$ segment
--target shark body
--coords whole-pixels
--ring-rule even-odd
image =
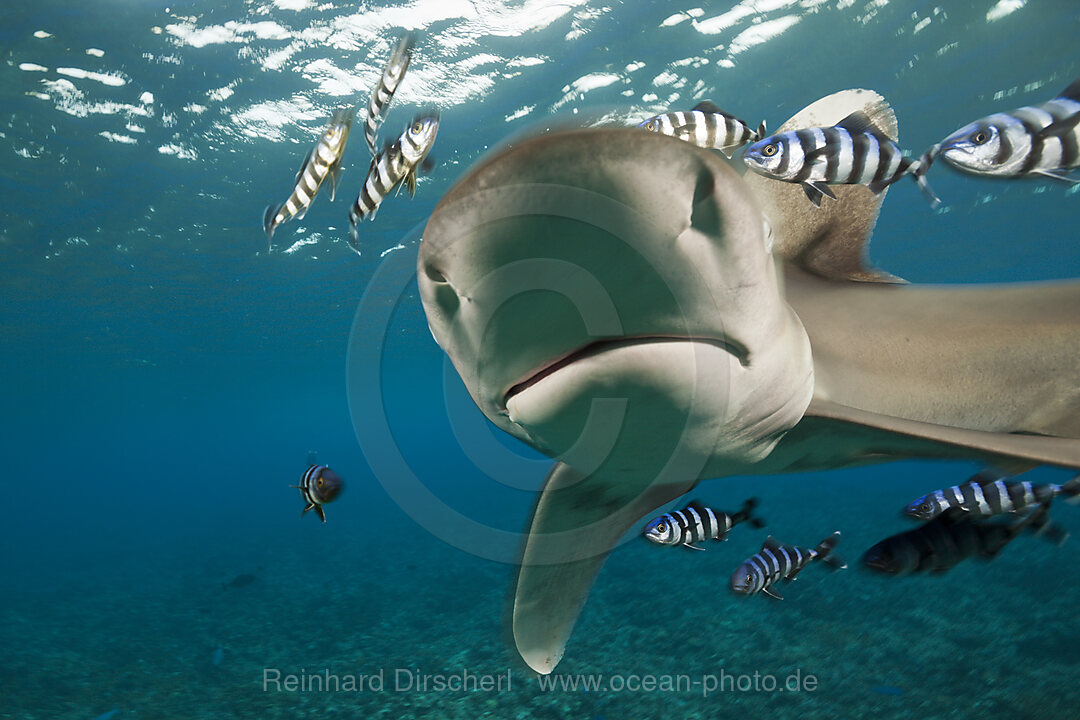
[[[836,187],[837,201],[814,209],[797,187],[738,172],[716,155],[677,140],[631,129],[598,129],[555,133],[521,143],[483,162],[446,194],[427,225],[418,259],[419,287],[432,334],[449,356],[479,408],[494,424],[558,460],[537,500],[522,557],[513,610],[514,642],[527,665],[546,674],[558,664],[602,561],[627,530],[661,505],[686,493],[702,479],[831,469],[911,457],[978,458],[1013,467],[1050,464],[1080,468],[1080,283],[959,287],[915,287],[866,264],[866,248],[883,197],[860,187]],[[878,94],[852,89],[822,99],[788,121],[782,130],[831,124],[856,111],[866,112],[882,132],[896,139],[896,118]]]

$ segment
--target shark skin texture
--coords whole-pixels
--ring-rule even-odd
[[[1080,468],[1080,281],[1001,286],[916,286],[869,265],[866,250],[884,197],[859,186],[835,186],[836,198],[815,209],[798,186],[738,172],[719,154],[664,136],[629,128],[560,131],[517,143],[481,161],[444,196],[428,222],[418,256],[419,291],[433,336],[448,355],[476,404],[493,424],[557,460],[535,505],[523,551],[513,607],[513,637],[523,660],[537,673],[550,673],[561,659],[603,560],[632,527],[706,478],[824,470],[909,458],[981,459],[1017,469],[1043,464]],[[880,94],[849,89],[821,99],[785,123],[780,130],[833,124],[854,111],[864,111],[884,134],[896,139],[897,120]]]

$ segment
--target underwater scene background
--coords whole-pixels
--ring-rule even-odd
[[[699,554],[628,538],[607,560],[550,687],[521,663],[505,628],[518,541],[550,461],[490,427],[433,341],[415,290],[415,252],[424,221],[442,194],[482,155],[545,124],[628,124],[707,99],[750,122],[775,127],[820,96],[856,86],[885,95],[899,117],[901,146],[915,155],[976,117],[1047,100],[1079,76],[1080,5],[1066,0],[915,2],[892,0],[795,0],[702,4],[570,0],[362,2],[299,0],[202,2],[45,0],[0,8],[0,189],[0,334],[4,518],[0,535],[0,718],[703,718],[733,715],[781,718],[1078,717],[1080,508],[1057,503],[1053,519],[1076,536],[1061,549],[1038,538],[1021,537],[991,563],[965,563],[943,576],[878,577],[858,568],[858,555],[878,539],[911,527],[898,511],[917,495],[968,479],[974,463],[904,462],[836,472],[705,482],[693,495],[724,509],[756,495],[769,529],[743,531]],[[911,182],[890,191],[870,246],[875,264],[912,282],[965,284],[1080,277],[1077,187],[1046,180],[992,181],[958,175],[942,166],[930,174],[944,207],[932,211]],[[388,197],[374,222],[361,224],[359,257],[347,244],[347,211],[368,169],[360,122],[354,126],[336,202],[318,196],[306,217],[278,227],[270,252],[260,222],[265,205],[284,201],[300,161],[336,107],[365,103],[394,42],[409,29],[419,34],[411,66],[382,131],[394,137],[420,108],[442,112],[433,173],[421,178],[415,199]],[[805,547],[840,529],[848,571],[807,570],[780,602],[732,597],[726,578],[771,532]],[[296,485],[312,450],[348,483],[323,524],[301,511]],[[278,676],[355,678],[357,689],[267,683]],[[1063,482],[1066,471],[1038,468],[1032,481]],[[724,673],[737,681],[709,690]]]

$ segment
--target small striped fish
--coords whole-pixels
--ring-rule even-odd
[[[331,120],[313,149],[308,152],[295,178],[293,191],[285,203],[277,206],[268,206],[264,213],[264,228],[268,237],[268,250],[277,226],[294,217],[303,218],[322,184],[329,177],[331,184],[331,202],[336,194],[336,186],[340,176],[342,155],[347,141],[354,115],[354,109],[339,109],[334,112]]]
[[[764,527],[763,521],[752,516],[752,511],[758,502],[755,498],[747,499],[739,512],[731,514],[706,507],[696,500],[692,501],[684,509],[661,515],[649,522],[643,532],[644,537],[653,542],[664,545],[680,545],[697,550],[705,549],[694,544],[711,539],[721,541],[726,540],[728,532],[738,523],[745,522],[756,528]]]
[[[372,156],[376,156],[377,138],[377,131],[384,118],[386,108],[404,77],[411,60],[411,54],[415,41],[415,35],[409,34],[400,40],[393,50],[390,58],[382,73],[378,82],[370,97],[367,116],[365,120],[365,137]]]
[[[1080,475],[1063,484],[1035,484],[1025,481],[1010,481],[1000,474],[990,471],[983,471],[972,477],[969,482],[930,493],[911,502],[904,511],[907,516],[917,519],[928,520],[952,510],[983,517],[1020,512],[1038,504],[1046,503],[1059,495],[1066,496],[1070,502],[1080,501]]]
[[[321,520],[325,523],[326,517],[322,506],[334,500],[342,491],[344,483],[338,474],[325,465],[312,465],[303,473],[299,485],[289,486],[300,489],[304,499],[307,504],[301,514],[305,514],[310,510],[314,510]]]
[[[415,191],[417,170],[431,166],[426,158],[434,143],[439,128],[439,114],[433,113],[417,117],[412,124],[400,137],[372,160],[365,183],[350,210],[350,246],[359,254],[357,223],[366,217],[373,219],[381,203],[394,187],[403,181],[412,195]]]
[[[833,184],[864,185],[877,194],[907,174],[911,175],[934,208],[941,204],[927,184],[923,167],[931,161],[930,152],[915,162],[905,157],[896,143],[875,127],[867,115],[860,111],[850,115],[835,126],[809,128],[780,133],[757,141],[746,150],[744,160],[748,167],[764,176],[788,182],[801,184],[807,196],[818,207],[823,196],[836,197],[828,186]]]
[[[985,117],[954,132],[940,143],[939,153],[948,164],[961,171],[981,175],[1012,177],[1037,174],[1073,183],[1080,183],[1080,179],[1068,176],[1067,171],[1080,166],[1080,80],[1076,80],[1056,98],[1040,105],[1023,107],[1008,113],[998,113]]]
[[[744,562],[730,577],[730,589],[737,594],[750,595],[762,592],[776,599],[782,599],[772,586],[781,579],[792,581],[805,566],[815,559],[820,559],[833,569],[842,569],[847,566],[842,559],[834,553],[834,549],[840,538],[840,533],[836,532],[813,549],[802,548],[778,543],[773,537],[767,538],[761,551]]]
[[[674,112],[657,115],[642,122],[637,127],[650,131],[674,137],[704,148],[718,149],[730,158],[734,150],[748,142],[752,142],[765,138],[766,126],[763,120],[756,132],[743,121],[717,107],[712,103],[707,101],[700,103],[688,112]]]
[[[900,575],[915,572],[945,572],[968,558],[992,559],[998,555],[1005,546],[1025,531],[1041,535],[1060,546],[1068,539],[1069,533],[1049,521],[1049,503],[1043,503],[1015,523],[987,519],[969,514],[943,514],[915,529],[889,537],[871,547],[861,559],[865,567],[885,574]]]

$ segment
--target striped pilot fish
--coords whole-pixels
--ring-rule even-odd
[[[1005,546],[1025,531],[1044,535],[1058,545],[1064,544],[1069,534],[1049,521],[1049,503],[1043,503],[1019,520],[1011,522],[987,519],[973,514],[943,514],[915,529],[889,537],[871,547],[864,555],[862,560],[865,567],[884,574],[899,575],[917,572],[944,573],[965,560],[972,558],[991,559],[997,556]]]
[[[808,128],[780,133],[758,140],[747,149],[743,158],[749,168],[764,176],[788,182],[801,184],[807,196],[818,207],[824,195],[836,199],[829,185],[864,185],[876,194],[906,175],[911,175],[934,208],[941,202],[930,188],[924,176],[931,159],[931,152],[914,161],[903,156],[899,147],[873,124],[868,116],[860,111],[848,116],[835,126]]]
[[[346,108],[335,111],[328,125],[314,147],[308,153],[295,177],[293,192],[282,205],[267,207],[264,214],[264,228],[268,237],[268,250],[276,227],[294,217],[303,218],[324,181],[329,177],[331,185],[331,202],[334,198],[341,169],[341,160],[347,141],[354,115],[354,109]]]
[[[366,217],[373,219],[381,203],[394,187],[403,182],[408,188],[411,195],[415,193],[417,171],[421,169],[430,169],[432,163],[426,158],[434,143],[439,128],[439,116],[437,112],[417,117],[408,129],[394,143],[390,144],[372,160],[365,183],[350,210],[350,246],[359,254],[357,223]]]
[[[697,550],[705,550],[695,544],[711,540],[725,541],[729,532],[737,523],[746,522],[756,528],[764,527],[764,521],[752,516],[752,512],[757,503],[757,499],[752,498],[745,501],[740,511],[731,514],[706,507],[696,500],[691,502],[683,509],[658,516],[648,523],[643,532],[644,537],[652,542],[664,545],[680,545]]]
[[[948,164],[961,171],[981,175],[1009,177],[1037,174],[1074,183],[1080,183],[1080,179],[1068,176],[1066,172],[1080,165],[1080,80],[1076,80],[1056,98],[1040,105],[1023,107],[1008,113],[996,113],[961,128],[944,139],[936,149]]]
[[[842,569],[847,566],[839,555],[835,554],[834,550],[840,538],[840,532],[835,532],[812,549],[779,544],[772,536],[767,538],[760,552],[750,558],[737,568],[730,578],[730,587],[733,592],[743,595],[753,595],[761,591],[776,599],[782,599],[773,586],[779,580],[793,581],[802,569],[813,560],[823,560],[831,569]]]
[[[312,465],[303,473],[299,485],[289,486],[298,488],[307,504],[301,514],[305,514],[310,510],[314,510],[322,522],[326,522],[323,506],[337,498],[345,486],[341,477],[327,466],[323,465]]]
[[[1063,484],[1035,484],[1025,481],[1006,480],[1004,476],[993,471],[984,471],[975,475],[966,483],[933,492],[916,499],[905,508],[904,514],[915,519],[929,520],[950,511],[966,513],[981,517],[988,517],[1006,513],[1016,513],[1036,505],[1046,503],[1060,495],[1072,503],[1080,502],[1080,475]]]
[[[370,97],[367,116],[365,120],[365,138],[372,156],[376,156],[376,141],[378,129],[384,118],[386,109],[403,79],[411,61],[411,54],[415,41],[415,36],[409,33],[399,41],[392,52],[391,56],[380,77],[379,81]]]
[[[709,101],[704,101],[688,112],[672,112],[654,116],[640,123],[637,127],[650,131],[674,137],[701,147],[720,150],[729,159],[736,148],[748,143],[765,138],[766,126],[764,120],[756,131],[750,128],[745,122],[722,110]]]

